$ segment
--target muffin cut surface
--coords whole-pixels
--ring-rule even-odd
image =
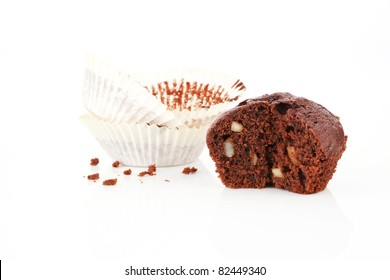
[[[347,139],[338,118],[322,106],[305,98],[296,97],[288,93],[276,93],[241,102],[237,107],[226,112],[215,121],[210,128],[207,135],[207,144],[212,158],[216,164],[216,169],[222,182],[228,187],[235,188],[263,188],[267,186],[273,186],[298,193],[307,194],[315,193],[323,190],[335,171],[337,163],[345,149]]]

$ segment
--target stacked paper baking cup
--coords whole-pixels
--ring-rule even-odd
[[[205,141],[207,130],[216,117],[234,105],[245,90],[244,84],[238,79],[218,72],[196,69],[183,69],[171,71],[129,74],[115,67],[91,54],[86,54],[86,66],[84,80],[83,102],[85,107],[89,112],[81,117],[81,122],[87,127],[103,148],[114,161],[119,160],[123,165],[136,166],[147,166],[153,164],[161,167],[187,164],[197,159],[205,146]]]

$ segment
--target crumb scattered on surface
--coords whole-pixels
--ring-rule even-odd
[[[152,176],[156,175],[156,166],[154,163],[153,165],[149,165],[148,168],[148,170],[147,171],[143,171],[138,174],[138,176],[142,177],[146,175],[148,175]]]
[[[124,170],[123,173],[125,175],[131,175],[132,174],[132,170],[130,169],[126,169],[128,170]]]
[[[166,182],[170,182],[171,181],[167,179],[163,180]]]
[[[155,175],[156,173],[156,164],[152,164],[154,165],[149,165],[148,168],[149,173],[151,173],[151,175]]]
[[[90,161],[90,165],[93,166],[95,166],[99,164],[99,159],[97,158],[92,158]]]
[[[116,177],[115,179],[108,179],[103,181],[103,185],[107,186],[111,186],[116,185],[117,181]]]
[[[116,162],[112,163],[112,166],[115,168],[119,167],[120,164],[119,161],[114,161]]]
[[[197,172],[197,168],[193,167],[185,167],[182,171],[183,174],[192,174]]]
[[[96,174],[92,174],[87,176],[88,180],[94,180],[94,181],[98,179],[99,179],[99,173],[94,173]]]
[[[139,173],[138,176],[142,177],[150,173],[147,171],[143,171]]]

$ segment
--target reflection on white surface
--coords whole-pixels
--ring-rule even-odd
[[[105,258],[186,259],[259,259],[307,259],[332,258],[341,254],[346,248],[352,232],[352,226],[348,219],[341,211],[331,193],[327,190],[315,195],[300,195],[272,188],[260,190],[252,189],[230,189],[223,187],[215,175],[206,168],[200,160],[189,166],[196,166],[198,170],[197,174],[185,175],[181,173],[183,167],[158,168],[156,176],[137,177],[138,172],[145,169],[133,168],[133,175],[126,177],[121,174],[118,178],[118,185],[114,187],[102,187],[101,182],[90,183],[91,189],[86,199],[86,208],[88,212],[89,249],[94,257],[101,259]],[[110,168],[101,173],[101,179],[120,174],[124,167],[118,170]]]
[[[146,168],[132,168],[133,174],[127,178],[122,175],[118,178],[118,185],[114,187],[101,187],[101,182],[96,185],[92,184],[92,189],[87,198],[86,207],[88,214],[88,225],[90,237],[90,248],[94,251],[93,255],[97,258],[127,258],[164,259],[168,257],[174,259],[184,257],[188,259],[195,259],[213,249],[210,245],[207,232],[220,190],[218,183],[199,160],[187,166],[194,166],[199,169],[196,174],[185,175],[181,173],[184,166],[165,168],[157,168],[157,176],[138,177],[137,174]],[[110,167],[100,178],[106,178],[113,174]]]
[[[220,254],[226,258],[249,259],[263,258],[270,259],[307,259],[330,258],[338,256],[345,250],[351,237],[352,225],[342,212],[333,196],[327,189],[320,193],[312,195],[300,195],[273,188],[259,190],[247,189],[241,189],[237,190],[225,188],[221,194],[217,210],[214,216],[214,221],[210,236]]]

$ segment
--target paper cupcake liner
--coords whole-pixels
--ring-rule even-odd
[[[159,99],[152,95],[141,83],[134,79],[128,74],[116,68],[91,54],[86,53],[86,66],[84,78],[84,87],[83,96],[84,106],[92,113],[96,116],[104,120],[115,122],[145,123],[163,125],[173,127],[180,125],[179,121],[175,117],[173,113],[167,110],[165,105],[161,103]]]
[[[191,111],[187,110],[174,110],[172,111],[176,118],[182,123],[188,127],[198,127],[204,125],[209,125],[222,113],[233,107],[238,102],[227,102],[214,105],[209,108],[203,108]]]
[[[150,73],[142,73],[134,74],[132,77],[140,82],[144,86],[165,105],[168,109],[174,113],[175,117],[188,126],[194,126],[206,124],[211,122],[221,113],[234,106],[236,102],[246,89],[243,83],[238,79],[228,75],[215,71],[196,69],[183,69],[179,70]]]
[[[99,119],[89,114],[81,117],[80,120],[91,132],[103,148],[114,161],[119,160],[123,165],[136,166],[147,166],[153,164],[160,166],[171,166],[187,164],[196,160],[199,156],[205,146],[205,142],[208,126],[202,126],[198,128],[190,128],[186,127],[178,128],[159,127],[156,125],[121,123],[113,123]]]

